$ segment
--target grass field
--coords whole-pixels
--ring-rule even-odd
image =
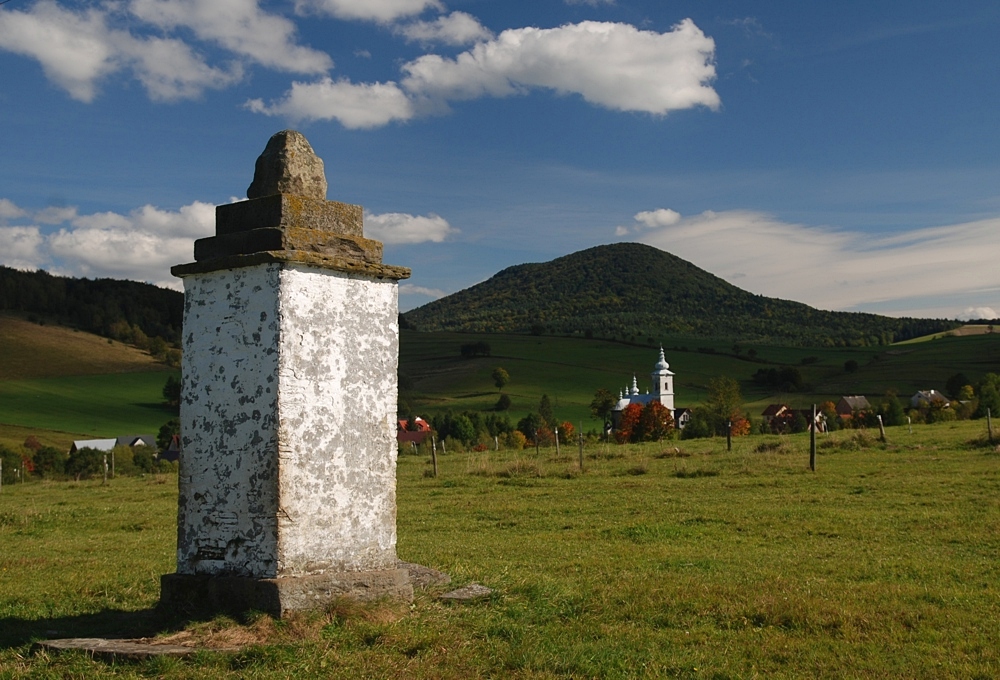
[[[542,336],[402,332],[400,367],[415,385],[411,406],[420,416],[447,410],[491,410],[499,395],[489,376],[495,366],[502,366],[512,375],[505,392],[512,398],[511,417],[514,421],[537,407],[542,393],[550,395],[557,418],[583,424],[585,429],[597,428],[597,422],[591,419],[588,406],[598,388],[604,387],[616,394],[636,376],[641,391],[649,387],[649,373],[657,359],[658,347],[644,347],[604,341]],[[675,374],[676,406],[692,406],[704,400],[709,378],[723,375],[739,379],[748,408],[754,416],[771,402],[783,402],[797,408],[854,393],[880,397],[890,388],[907,397],[922,389],[943,390],[948,377],[962,371],[974,382],[987,372],[1000,372],[1000,334],[941,338],[912,345],[859,348],[790,348],[770,346],[743,346],[735,357],[731,342],[665,338],[666,358]],[[781,365],[797,366],[809,388],[801,393],[781,393],[755,386],[750,380],[757,370]],[[461,345],[480,340],[490,343],[491,356],[464,360],[460,355]],[[844,363],[853,359],[860,365],[857,372],[845,374]],[[746,355],[750,348],[758,353],[752,362]]]
[[[92,375],[0,381],[0,423],[51,431],[59,431],[94,437],[111,437],[131,433],[156,433],[161,425],[174,416],[163,401],[162,390],[169,375],[180,376],[178,371],[159,371],[101,375]]]
[[[16,379],[121,373],[144,371],[162,371],[164,366],[153,359],[148,353],[133,347],[88,333],[49,324],[43,326],[14,315],[0,313],[0,381]]]
[[[991,678],[1000,675],[1000,456],[985,442],[984,422],[889,428],[887,445],[867,433],[841,432],[821,437],[816,473],[808,472],[806,436],[737,438],[730,454],[720,439],[628,447],[596,445],[586,450],[586,473],[576,470],[576,449],[552,450],[441,456],[439,478],[426,477],[427,459],[403,455],[398,467],[400,557],[445,570],[460,584],[476,581],[496,589],[493,598],[479,604],[451,607],[422,591],[412,606],[336,607],[329,612],[275,623],[269,619],[179,624],[154,614],[159,574],[173,570],[177,477],[119,479],[109,483],[32,483],[2,488],[0,505],[0,677],[412,677],[957,678]],[[32,639],[115,634],[171,635],[176,640],[250,645],[236,653],[204,653],[189,661],[160,661],[112,666],[77,655],[30,655]]]

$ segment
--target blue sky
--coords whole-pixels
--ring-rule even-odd
[[[789,1],[518,0],[8,0],[0,9],[0,264],[80,276],[130,278],[179,287],[168,267],[192,259],[192,241],[214,231],[212,206],[244,197],[257,156],[272,133],[290,126],[303,132],[326,163],[330,198],[366,207],[366,234],[386,242],[386,261],[414,269],[399,291],[403,310],[481,281],[508,265],[544,261],[599,244],[640,240],[673,253],[747,290],[831,309],[956,318],[997,317],[1000,307],[1000,6],[995,0],[814,2]]]

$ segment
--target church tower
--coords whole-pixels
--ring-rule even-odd
[[[673,379],[674,373],[669,370],[669,365],[665,359],[663,348],[661,346],[658,360],[651,375],[653,387],[653,396],[660,401],[660,403],[672,412],[674,411],[674,400]]]

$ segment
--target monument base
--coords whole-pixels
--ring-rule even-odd
[[[296,577],[286,577],[269,579],[233,576],[166,574],[161,577],[161,596],[159,606],[188,614],[199,613],[217,613],[240,614],[250,611],[260,611],[277,618],[287,613],[320,609],[340,598],[368,601],[383,598],[409,601],[413,600],[413,588],[406,568],[363,572],[344,572]]]

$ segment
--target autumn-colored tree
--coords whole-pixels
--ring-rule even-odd
[[[615,437],[618,443],[625,443],[633,440],[632,438],[639,425],[643,409],[642,406],[636,403],[631,403],[622,412],[618,427],[615,433]]]
[[[558,427],[558,432],[561,442],[569,442],[575,433],[575,429],[571,422],[565,421]]]
[[[746,436],[750,434],[751,428],[751,424],[749,420],[743,416],[739,416],[731,421],[730,432],[732,436]]]
[[[657,401],[651,401],[642,409],[637,430],[634,434],[633,441],[659,441],[670,436],[674,428],[674,421],[670,410]]]

